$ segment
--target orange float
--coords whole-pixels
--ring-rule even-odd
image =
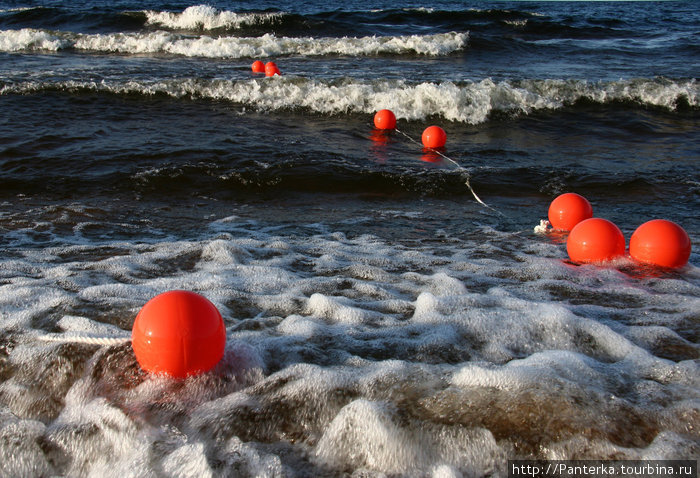
[[[548,218],[551,225],[554,229],[565,231],[569,231],[573,229],[576,224],[593,216],[593,210],[591,205],[587,199],[575,193],[565,193],[560,195],[551,202],[548,212]]]
[[[625,239],[619,228],[613,222],[600,218],[589,218],[578,223],[570,232],[566,244],[568,255],[573,262],[582,263],[596,263],[611,260],[624,255],[625,251]]]
[[[265,64],[265,69],[264,67],[265,74],[267,77],[271,77],[275,75],[281,75],[280,69],[278,67],[274,62],[270,61]]]
[[[255,60],[257,61],[254,61],[251,67],[253,73],[264,73],[265,71],[265,66],[263,62],[259,60]]]
[[[422,141],[423,145],[427,148],[431,148],[435,149],[444,147],[446,143],[446,133],[441,127],[433,125],[426,128],[422,135]]]
[[[137,315],[132,330],[132,345],[137,361],[143,370],[150,373],[167,375],[176,378],[181,378],[206,372],[213,368],[223,357],[226,339],[226,333],[223,320],[217,308],[203,296],[189,291],[176,290],[160,294],[148,301]]]
[[[387,109],[384,109],[377,111],[374,117],[374,124],[376,128],[384,130],[396,128],[396,118],[393,112]]]
[[[639,226],[631,236],[629,247],[630,256],[635,260],[644,263],[669,268],[678,268],[686,265],[691,253],[691,244],[689,236],[683,228],[672,221],[661,219],[654,219]]]

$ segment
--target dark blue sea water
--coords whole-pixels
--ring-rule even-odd
[[[39,1],[0,1],[0,476],[506,476],[509,459],[696,459],[700,454],[700,261],[697,250],[700,239],[700,17],[696,2],[321,2]],[[197,291],[219,307],[227,328],[226,357],[213,371],[181,382],[141,372],[129,344],[102,346],[73,341],[74,336],[128,337],[137,312],[151,297],[173,288]],[[684,227],[694,246],[688,265],[675,271],[642,266],[627,257],[603,265],[578,265],[568,261],[564,236],[533,233],[553,198],[574,191],[591,201],[595,215],[615,222],[627,238],[648,219],[666,218]],[[440,125],[448,135],[442,156],[423,149],[419,137],[428,125]],[[378,132],[371,122],[376,111],[386,108],[397,114],[397,131]],[[250,72],[252,61],[275,61],[283,74],[270,78]]]

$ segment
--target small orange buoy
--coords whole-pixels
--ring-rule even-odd
[[[446,142],[446,133],[441,127],[437,126],[428,126],[424,131],[422,135],[422,142],[425,147],[435,149],[444,147]]]
[[[590,263],[607,261],[624,255],[625,251],[625,239],[619,228],[613,222],[600,218],[589,218],[578,223],[570,232],[567,241],[567,251],[571,261],[579,263]]]
[[[253,73],[264,73],[265,71],[265,66],[263,62],[259,60],[255,60],[257,61],[254,61],[251,68]]]
[[[275,75],[275,74],[280,75],[281,75],[281,73],[278,67],[274,62],[270,61],[265,64],[265,69],[264,67],[265,74],[267,77],[271,77]]]
[[[178,379],[206,372],[215,366],[223,357],[226,338],[226,332],[222,317],[216,307],[203,296],[189,291],[176,290],[160,294],[148,301],[137,315],[132,330],[132,346],[137,360],[142,369],[151,373],[168,375]]]
[[[570,231],[578,223],[593,216],[593,210],[591,205],[587,199],[575,193],[565,193],[560,195],[551,202],[548,212],[548,218],[550,223],[554,229],[565,231]]]
[[[396,129],[396,118],[393,112],[387,109],[383,109],[376,112],[374,119],[374,124],[376,128],[384,130],[389,129]]]
[[[632,258],[640,262],[668,268],[678,268],[686,265],[691,253],[691,244],[689,236],[683,228],[672,221],[661,219],[654,219],[639,226],[630,238],[629,251]]]

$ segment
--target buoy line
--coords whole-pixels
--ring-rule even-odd
[[[468,170],[462,166],[456,161],[437,149],[444,147],[447,138],[444,130],[440,127],[435,125],[427,127],[422,134],[422,144],[406,133],[398,129],[395,115],[390,109],[381,109],[375,113],[373,120],[375,129],[388,131],[395,130],[411,142],[417,145],[425,147],[424,149],[445,159],[451,163],[461,172],[466,176],[465,184],[477,202],[483,206],[505,217],[507,216],[493,207],[485,203],[476,193],[470,183],[471,176]]]
[[[49,342],[76,343],[90,344],[93,345],[107,346],[120,345],[131,341],[131,337],[98,337],[83,335],[62,335],[56,334],[54,335],[47,335],[39,336],[38,340]]]
[[[471,176],[468,170],[461,165],[455,160],[451,158],[442,152],[434,148],[424,147],[428,150],[438,155],[448,161],[456,167],[458,171],[462,172],[466,176],[465,184],[476,201],[483,206],[503,216],[505,216],[502,212],[487,204],[477,195],[470,183]],[[406,133],[394,127],[394,130],[412,142],[422,147],[423,145]]]

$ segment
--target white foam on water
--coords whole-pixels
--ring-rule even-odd
[[[682,277],[637,279],[612,268],[566,265],[560,247],[544,238],[483,228],[478,240],[455,237],[446,242],[390,241],[374,236],[337,233],[325,224],[310,224],[304,236],[240,219],[233,215],[213,223],[196,239],[128,242],[93,242],[77,236],[74,245],[40,248],[27,247],[0,262],[0,434],[19,449],[4,468],[15,474],[116,475],[149,476],[155,474],[221,476],[221,466],[238,469],[245,476],[280,476],[302,470],[314,475],[336,475],[346,471],[423,476],[501,476],[508,457],[674,458],[696,456],[700,381],[697,344],[686,334],[700,305],[697,267],[690,265]],[[127,336],[139,308],[154,295],[172,289],[192,289],[208,297],[221,310],[228,331],[225,358],[213,371],[181,382],[141,374],[129,344],[106,346],[38,341],[41,334]],[[0,443],[0,457],[11,453]]]
[[[454,32],[424,35],[354,37],[280,37],[267,33],[259,37],[211,36],[204,35],[195,37],[164,31],[131,33],[87,34],[29,29],[15,30],[0,30],[0,51],[9,52],[34,51],[56,51],[70,49],[87,52],[141,55],[146,54],[164,54],[191,57],[236,59],[241,58],[260,58],[296,55],[306,56],[345,55],[414,54],[433,56],[446,55],[465,48],[468,40],[468,33]]]
[[[145,11],[147,19],[147,24],[155,25],[165,28],[183,30],[198,30],[235,29],[244,26],[252,26],[273,23],[284,17],[286,13],[238,13],[230,11],[220,10],[208,5],[195,5],[187,8],[180,13],[163,11]]]
[[[352,301],[342,297],[329,297],[319,293],[315,293],[308,299],[307,311],[314,317],[327,318],[333,322],[348,324],[360,324],[369,322],[374,317],[379,318],[379,314],[363,310],[349,305]]]
[[[248,443],[247,444],[234,435],[226,444],[222,458],[228,469],[238,469],[243,476],[250,476],[270,478],[279,478],[287,476],[287,471],[280,459],[277,455],[260,450]]]
[[[144,430],[121,409],[111,404],[105,398],[95,397],[89,381],[84,379],[76,382],[65,397],[65,407],[47,430],[46,439],[58,452],[71,458],[66,470],[68,475],[83,476],[93,473],[113,477],[126,473],[131,476],[146,476],[151,473],[149,467],[148,449],[152,438],[148,430]]]
[[[32,420],[16,420],[4,421],[0,424],[0,469],[3,476],[47,476],[51,474],[52,468],[38,442],[47,430],[43,423]]]
[[[261,79],[227,80],[180,79],[152,82],[84,82],[72,80],[55,83],[30,82],[10,83],[0,86],[0,94],[27,93],[39,92],[47,88],[57,88],[72,91],[88,90],[121,94],[166,95],[176,98],[204,98],[231,102],[264,111],[295,110],[302,109],[323,114],[342,115],[350,113],[372,114],[382,108],[391,109],[399,119],[422,120],[432,116],[440,116],[451,121],[478,124],[487,121],[493,113],[528,114],[542,110],[563,108],[584,99],[603,103],[610,101],[633,101],[644,105],[662,107],[674,110],[678,107],[678,101],[683,98],[692,106],[700,106],[700,84],[694,81],[676,82],[661,80],[623,80],[615,82],[594,84],[583,81],[569,81],[543,80],[516,82],[484,80],[457,84],[452,82],[410,84],[403,81],[342,79],[333,81],[288,76]]]
[[[283,320],[278,327],[278,329],[282,334],[309,338],[322,332],[324,328],[322,321],[316,319],[295,315],[290,315]]]
[[[125,337],[124,331],[113,325],[94,321],[87,317],[71,316],[66,315],[62,317],[56,324],[62,331],[90,336],[111,338],[112,337]]]
[[[443,426],[429,426],[419,427],[400,425],[396,411],[384,403],[364,400],[355,400],[342,409],[327,428],[316,449],[318,460],[352,468],[357,467],[390,474],[411,475],[417,472],[432,470],[433,476],[452,476],[456,473],[477,474],[483,470],[500,467],[496,460],[504,458],[493,436],[486,430]]]
[[[213,477],[214,475],[208,463],[205,453],[204,443],[186,444],[169,454],[163,461],[163,470],[169,476],[183,478],[195,476],[206,478]]]
[[[68,48],[71,44],[70,40],[51,33],[46,31],[26,28],[19,30],[0,30],[0,51],[7,52],[16,52],[30,50],[38,50],[57,51],[61,49]]]
[[[0,9],[0,13],[13,12],[19,12],[32,10],[36,8],[37,7],[18,7],[16,8]]]
[[[22,277],[5,286],[0,294],[0,307],[3,311],[3,319],[2,328],[24,328],[30,326],[35,319],[44,315],[46,312],[64,305],[73,303],[74,299],[64,291],[52,286],[52,281],[48,283],[40,279],[26,278]],[[48,286],[43,290],[36,289],[36,285],[43,282]]]

